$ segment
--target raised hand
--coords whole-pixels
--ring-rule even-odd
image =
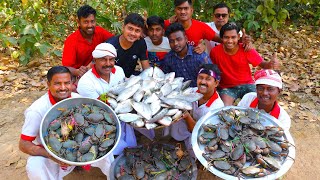
[[[245,30],[243,27],[242,32],[242,38],[243,46],[245,49],[245,51],[248,51],[254,48],[253,44],[252,43],[252,39],[250,35],[247,35]]]
[[[278,70],[280,69],[280,62],[277,57],[277,53],[275,52],[272,56],[271,60],[270,61],[270,65],[271,69]]]

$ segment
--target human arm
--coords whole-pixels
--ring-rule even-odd
[[[185,121],[187,125],[188,130],[191,132],[192,132],[194,127],[196,123],[196,122],[192,117],[188,111],[185,111],[182,116],[181,119],[182,117]]]
[[[141,61],[141,65],[143,69],[143,70],[149,68],[150,67],[149,60],[141,60],[140,63]]]
[[[247,35],[245,30],[243,27],[242,32],[242,39],[241,39],[243,43],[244,50],[247,51],[248,51],[254,48],[252,41],[252,39],[250,35]]]
[[[147,47],[146,43],[144,39],[141,39],[140,42],[141,46],[138,47],[141,47],[139,53],[139,57],[141,65],[143,70],[149,68],[150,66],[149,61],[147,57]]]
[[[70,70],[71,74],[77,77],[80,77],[84,75],[90,68],[91,63],[87,66],[81,66],[81,67],[77,69],[73,67],[68,66],[66,67]]]
[[[206,48],[206,45],[204,40],[202,38],[199,42],[199,44],[195,47],[194,48],[194,52],[198,54],[200,54],[204,52],[205,52]]]
[[[274,53],[272,56],[271,60],[270,61],[266,61],[264,60],[258,65],[264,69],[271,69],[278,70],[280,67],[280,63],[278,59],[277,58],[277,53]]]

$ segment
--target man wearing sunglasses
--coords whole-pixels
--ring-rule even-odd
[[[225,3],[217,3],[213,8],[213,17],[212,15],[213,22],[205,23],[210,27],[218,34],[220,34],[220,31],[221,27],[229,21],[229,17],[231,10]],[[221,43],[214,41],[209,41],[208,43],[207,41],[207,46],[208,52],[210,52],[212,48],[216,46]],[[239,35],[240,33],[240,37],[242,37],[242,33],[240,30]]]

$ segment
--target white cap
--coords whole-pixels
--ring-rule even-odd
[[[92,53],[93,58],[101,58],[106,56],[117,57],[117,52],[115,48],[112,44],[108,43],[102,43],[98,45],[97,45],[95,49]]]
[[[281,78],[279,74],[273,70],[267,69],[263,70],[258,70],[254,75],[255,83],[256,85],[260,84],[264,84],[272,86],[277,87],[280,89],[282,89],[282,82]]]

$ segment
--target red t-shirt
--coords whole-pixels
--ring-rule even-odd
[[[203,40],[205,39],[210,41],[214,38],[216,33],[206,24],[200,21],[192,19],[192,25],[186,30],[186,35],[188,39],[188,44],[193,46],[197,46],[200,40],[203,39]],[[167,28],[170,24],[169,20],[165,20],[165,28]]]
[[[235,55],[229,55],[225,52],[223,48],[223,43],[213,48],[210,53],[210,57],[213,64],[217,64],[221,72],[220,88],[227,88],[234,87],[239,85],[248,84],[253,84],[254,82],[251,74],[251,70],[249,64],[252,64],[254,67],[259,65],[263,60],[262,58],[255,49],[245,52],[241,42],[238,50]]]
[[[93,51],[97,45],[104,42],[108,39],[114,35],[111,33],[99,26],[96,26],[92,41],[90,44],[86,39],[85,40],[82,36],[79,29],[77,30],[73,33],[65,40],[62,58],[62,63],[64,66],[68,66],[73,67],[78,69],[82,66],[87,66],[92,60],[93,59],[92,54]]]

